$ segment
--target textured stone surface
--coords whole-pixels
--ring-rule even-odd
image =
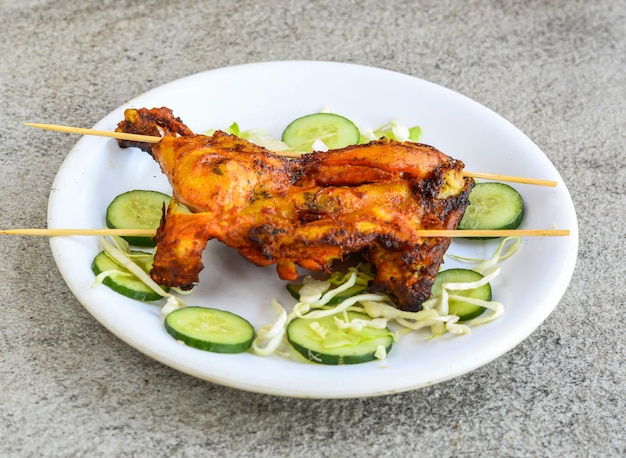
[[[435,456],[625,456],[624,416],[626,409],[626,362],[623,333],[624,322],[626,141],[626,4],[622,1],[365,1],[218,1],[176,2],[3,0],[0,4],[0,187],[0,227],[42,227],[46,222],[47,199],[56,171],[77,138],[28,129],[21,124],[31,120],[89,127],[126,100],[163,83],[206,69],[257,61],[307,59],[351,62],[391,69],[433,81],[467,95],[504,116],[536,142],[559,169],[572,194],[580,224],[580,253],[573,280],[555,312],[525,342],[487,366],[458,378],[417,391],[372,399],[330,400],[285,399],[242,392],[195,379],[153,361],[112,336],[77,303],[57,271],[46,239],[0,238],[0,456]]]

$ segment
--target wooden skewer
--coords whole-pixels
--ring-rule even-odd
[[[45,236],[49,237],[58,236],[110,236],[114,235],[123,236],[152,236],[156,234],[154,230],[133,229],[105,229],[14,229],[0,230],[0,234],[11,235],[34,236]],[[528,236],[570,236],[570,230],[546,229],[539,229],[521,230],[517,230],[420,230],[416,231],[418,236],[425,237],[489,237]]]
[[[570,231],[565,229],[561,230],[557,229],[511,229],[509,230],[418,230],[416,235],[423,237],[485,237],[534,236],[570,236]]]
[[[163,138],[159,136],[151,136],[119,132],[90,129],[59,125],[31,123],[26,123],[23,125],[47,130],[83,135],[88,135],[108,137],[124,140],[137,141],[147,143],[159,143]]]
[[[464,171],[463,174],[465,177],[480,178],[498,181],[512,182],[519,183],[543,186],[552,187],[556,187],[557,183],[556,181],[522,177],[488,173]]]
[[[88,135],[101,136],[119,139],[148,143],[159,143],[162,139],[162,137],[99,130],[59,125],[31,123],[25,123],[26,126],[48,130],[83,135]],[[556,181],[496,174],[476,172],[464,171],[463,175],[467,177],[488,179],[493,180],[553,187],[558,186]],[[300,157],[301,153],[296,153],[285,151],[277,151],[274,153],[288,157]]]
[[[74,235],[99,236],[154,236],[156,232],[155,230],[133,229],[111,229],[107,228],[97,229],[48,229],[31,228],[27,229],[14,229],[0,230],[0,234],[9,235],[38,236],[46,236],[50,237],[57,236],[76,236]]]

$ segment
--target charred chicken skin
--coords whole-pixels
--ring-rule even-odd
[[[198,281],[202,266],[202,253],[209,239],[214,238],[235,249],[246,259],[259,266],[276,265],[280,279],[292,281],[299,277],[297,266],[314,271],[329,271],[333,262],[356,252],[371,263],[376,276],[368,290],[387,294],[400,310],[419,311],[423,301],[429,298],[432,285],[451,239],[417,236],[418,229],[456,229],[469,202],[468,195],[475,183],[462,175],[464,164],[427,145],[381,140],[336,150],[306,154],[297,159],[288,159],[237,137],[218,131],[211,136],[196,135],[166,108],[154,109],[128,109],[117,131],[162,136],[162,141],[156,144],[120,142],[122,147],[137,146],[151,153],[172,185],[174,199],[164,216],[156,235],[157,249],[151,275],[159,284],[189,288]]]

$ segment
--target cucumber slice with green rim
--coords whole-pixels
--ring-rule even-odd
[[[168,207],[171,197],[161,192],[146,190],[132,190],[119,195],[109,204],[106,213],[106,223],[108,228],[125,229],[157,229],[160,223],[163,211],[163,206]],[[156,245],[151,237],[137,236],[124,236],[123,238],[130,244],[136,246],[151,247]]]
[[[368,362],[376,359],[376,354],[380,346],[384,347],[387,353],[391,350],[393,342],[393,336],[389,329],[377,329],[369,327],[363,327],[360,331],[340,329],[335,322],[335,315],[317,319],[297,318],[290,322],[287,328],[287,336],[288,340],[295,350],[307,359],[313,362],[329,365],[344,365]],[[369,316],[356,312],[347,312],[350,320],[358,319],[371,320]],[[324,337],[313,329],[312,322],[324,329],[325,333]],[[344,315],[340,313],[337,317],[344,319]]]
[[[482,279],[483,275],[475,271],[464,269],[449,269],[439,272],[431,291],[433,296],[437,296],[441,294],[442,284],[447,283],[456,283],[475,282]],[[466,321],[476,317],[484,312],[486,308],[457,299],[450,299],[448,314],[459,316],[459,321]],[[489,301],[492,299],[492,292],[490,284],[488,283],[480,287],[468,290],[448,290],[449,294],[467,297]]]
[[[362,293],[366,291],[367,287],[362,285],[355,285],[339,293],[331,299],[328,303],[328,305],[334,305],[338,304],[348,298]],[[303,285],[301,284],[287,284],[287,289],[288,291],[294,299],[299,300],[300,296],[299,292]]]
[[[315,113],[298,118],[290,123],[285,129],[282,135],[282,141],[288,145],[292,150],[308,152],[312,151],[315,140],[321,140],[330,149],[337,149],[359,143],[360,137],[360,132],[356,125],[348,119],[342,116],[331,113]]]
[[[524,213],[523,200],[519,192],[507,184],[496,182],[485,182],[476,184],[469,195],[470,204],[458,226],[459,230],[483,229],[494,230],[514,229],[518,228],[522,221]]]
[[[165,328],[171,336],[191,347],[217,353],[242,353],[249,349],[253,341],[255,334],[253,326],[244,318],[231,312],[211,308],[188,306],[169,313],[165,319]]]
[[[110,257],[102,250],[94,259],[92,263],[92,270],[96,276],[105,271],[116,270],[124,274],[111,274],[103,279],[102,283],[118,293],[130,298],[142,301],[154,301],[164,298],[149,287]],[[138,262],[147,273],[150,269],[150,265],[142,265]],[[138,254],[144,252],[133,251],[132,254]]]

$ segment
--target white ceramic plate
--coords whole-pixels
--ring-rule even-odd
[[[225,68],[192,75],[157,88],[128,102],[102,119],[94,128],[113,131],[127,107],[169,107],[194,131],[201,132],[211,128],[226,128],[235,120],[243,128],[266,128],[278,137],[286,125],[296,117],[329,107],[364,127],[377,127],[397,117],[407,125],[420,125],[424,132],[422,140],[465,162],[467,170],[525,176],[558,181],[558,188],[515,185],[524,197],[527,212],[522,228],[570,228],[570,237],[526,238],[517,254],[503,264],[503,274],[492,283],[496,299],[506,304],[506,314],[495,322],[476,328],[468,336],[428,339],[421,335],[404,336],[385,361],[342,367],[331,367],[297,362],[276,356],[261,357],[250,354],[220,355],[184,347],[166,334],[159,314],[160,306],[128,300],[105,287],[91,288],[94,278],[89,267],[99,248],[98,237],[61,237],[51,239],[52,252],[62,275],[76,297],[99,322],[125,342],[149,356],[175,369],[220,384],[255,392],[297,397],[340,398],[382,395],[415,389],[455,377],[484,365],[517,345],[542,323],[559,302],[572,276],[577,253],[578,238],[576,217],[571,198],[557,170],[534,143],[506,120],[479,104],[446,88],[409,76],[385,70],[348,64],[297,61],[261,63]],[[119,193],[138,188],[169,191],[169,185],[150,156],[136,149],[121,150],[113,139],[86,136],[77,143],[58,172],[49,200],[49,228],[103,228],[106,205]],[[293,304],[273,267],[260,268],[243,261],[238,254],[221,244],[210,242],[204,257],[205,268],[198,289],[185,302],[230,310],[247,318],[257,327],[274,321],[271,298]],[[485,257],[494,250],[496,242],[455,241],[448,252]],[[446,260],[446,268],[455,266],[454,261]]]

